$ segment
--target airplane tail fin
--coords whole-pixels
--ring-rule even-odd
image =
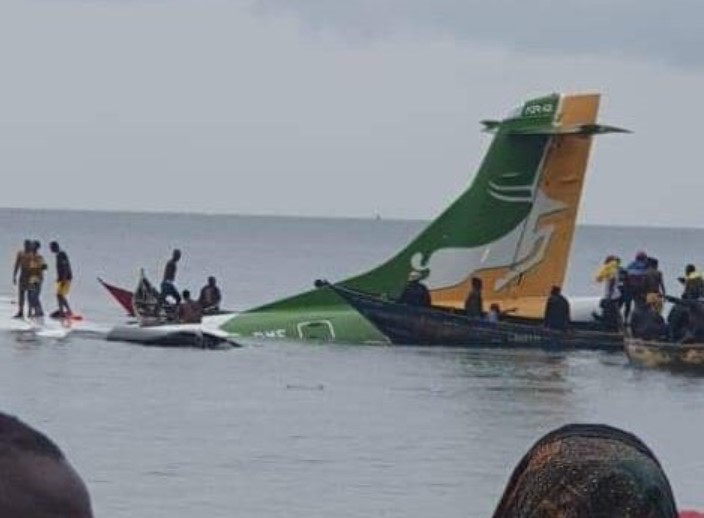
[[[431,292],[433,304],[450,307],[462,307],[470,289],[471,278],[477,276],[483,280],[484,298],[487,303],[496,302],[505,307],[516,307],[518,315],[532,317],[541,315],[544,301],[553,285],[563,285],[593,135],[627,131],[615,127],[599,125],[597,119],[600,95],[596,94],[568,95],[555,94],[528,101],[503,120],[483,121],[485,131],[494,133],[494,139],[470,187],[414,240],[393,258],[375,269],[341,283],[350,288],[394,298],[401,292],[411,271],[421,272]]]

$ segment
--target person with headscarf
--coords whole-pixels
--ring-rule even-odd
[[[677,508],[670,484],[658,460],[649,448],[633,434],[606,425],[572,424],[553,431],[541,438],[525,455],[513,471],[503,495],[492,518],[678,518]]]

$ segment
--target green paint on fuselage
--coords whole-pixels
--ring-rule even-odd
[[[223,326],[224,330],[236,337],[247,337],[301,340],[316,342],[334,342],[372,344],[384,344],[389,343],[385,336],[355,310],[347,304],[328,288],[321,288],[239,314]]]

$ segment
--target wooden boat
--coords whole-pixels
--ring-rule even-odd
[[[634,364],[650,368],[662,368],[674,370],[704,372],[704,343],[684,344],[668,342],[649,341],[628,336],[625,340],[625,350],[630,361]]]
[[[139,318],[140,322],[151,326],[161,324],[176,322],[176,305],[167,301],[160,306],[158,302],[159,292],[142,271],[136,289],[132,291],[111,284],[98,277],[98,280],[114,299],[126,312],[128,316]],[[205,311],[204,316],[232,314],[231,310]]]
[[[136,313],[133,304],[133,300],[134,296],[133,292],[108,283],[99,277],[98,278],[99,283],[110,293],[113,298],[126,312],[128,316],[135,317]]]
[[[142,321],[150,324],[172,322],[175,320],[175,306],[169,303],[165,303],[161,306],[158,305],[159,292],[147,278],[143,270],[142,271],[136,288],[133,292],[110,284],[98,278],[98,280],[108,291],[129,316],[137,317]]]
[[[623,351],[623,337],[622,333],[576,329],[565,332],[543,328],[541,321],[504,322],[494,323],[482,319],[472,318],[460,313],[441,308],[412,306],[391,301],[336,285],[328,285],[338,294],[368,320],[394,344],[405,345],[428,345],[478,347],[525,347],[572,350],[577,349],[616,351]]]
[[[159,293],[142,272],[137,287],[134,292],[112,285],[99,278],[99,281],[130,316],[135,317],[137,321],[115,326],[107,332],[106,339],[110,341],[129,342],[147,346],[170,347],[186,347],[206,349],[226,349],[240,346],[224,332],[220,330],[217,325],[210,325],[209,322],[221,316],[231,314],[226,312],[221,312],[205,314],[202,323],[185,324],[177,322],[175,305],[166,303],[160,306],[158,303]]]

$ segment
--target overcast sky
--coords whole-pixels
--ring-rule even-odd
[[[634,135],[601,136],[594,148],[579,220],[589,223],[704,226],[704,169],[702,165],[704,93],[704,2],[697,0],[481,0],[0,0],[0,170],[5,183],[0,191],[0,206],[362,217],[433,218],[470,182],[490,139],[479,131],[479,119],[500,117],[524,99],[556,91],[603,91],[601,121],[633,129]]]

